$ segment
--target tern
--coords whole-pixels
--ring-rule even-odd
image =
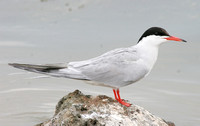
[[[159,46],[163,43],[170,41],[187,42],[180,38],[169,35],[165,29],[158,27],[151,27],[144,32],[135,46],[133,46],[126,48],[118,48],[105,53],[97,57],[82,61],[71,62],[64,64],[54,64],[36,65],[30,64],[8,63],[12,66],[21,69],[29,71],[48,75],[56,77],[61,77],[79,80],[83,80],[91,84],[108,87],[112,88],[114,93],[115,98],[118,102],[127,107],[132,106],[120,97],[119,88],[132,84],[147,76],[152,69],[157,59],[158,54]]]

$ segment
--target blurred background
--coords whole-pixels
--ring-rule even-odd
[[[113,97],[112,89],[108,88],[89,85],[83,82],[62,78],[47,77],[39,74],[31,73],[10,67],[7,63],[14,63],[12,62],[37,64],[58,63],[83,60],[95,57],[107,51],[121,47],[128,47],[136,44],[139,38],[147,28],[154,26],[164,27],[171,35],[179,37],[188,41],[188,43],[170,42],[161,46],[158,60],[151,74],[146,78],[134,84],[121,89],[121,96],[134,104],[140,105],[154,114],[168,121],[172,121],[178,126],[199,126],[200,122],[200,49],[199,51],[200,44],[199,40],[200,30],[200,1],[194,0],[169,0],[165,1],[155,0],[60,0],[0,0],[0,125],[5,126],[11,126],[15,125],[22,126],[32,126],[48,119],[53,116],[56,104],[63,96],[77,89],[81,90],[84,94],[97,95],[103,94]]]

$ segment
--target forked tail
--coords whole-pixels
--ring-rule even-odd
[[[78,70],[68,69],[67,64],[51,64],[41,65],[25,64],[13,63],[9,63],[9,65],[14,67],[17,68],[24,70],[26,70],[32,72],[43,74],[44,74],[56,77],[62,77],[74,79],[81,80],[89,80],[84,75],[79,72],[76,71]]]
[[[57,70],[67,68],[67,65],[65,64],[52,64],[40,65],[26,64],[13,63],[9,63],[9,65],[14,67],[17,68],[33,72],[40,73],[47,73],[53,70]]]

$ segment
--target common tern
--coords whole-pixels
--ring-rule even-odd
[[[48,75],[56,77],[62,77],[79,80],[83,80],[88,82],[88,83],[96,85],[109,87],[113,89],[114,95],[116,100],[123,105],[128,107],[132,105],[126,102],[120,97],[119,88],[125,86],[132,84],[147,76],[152,69],[157,59],[159,46],[163,43],[170,41],[186,42],[185,40],[169,35],[165,29],[158,27],[151,27],[143,33],[136,45],[126,48],[120,48],[112,50],[92,59],[81,61],[71,62],[64,64],[57,64],[35,65],[30,64],[8,63],[12,66],[21,69],[29,71]]]

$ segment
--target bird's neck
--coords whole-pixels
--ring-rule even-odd
[[[150,71],[152,69],[157,59],[158,53],[158,46],[154,45],[150,45],[150,44],[145,45],[145,43],[138,43],[136,47],[137,47],[138,51],[139,54],[144,63],[144,65],[145,63],[147,67]]]

